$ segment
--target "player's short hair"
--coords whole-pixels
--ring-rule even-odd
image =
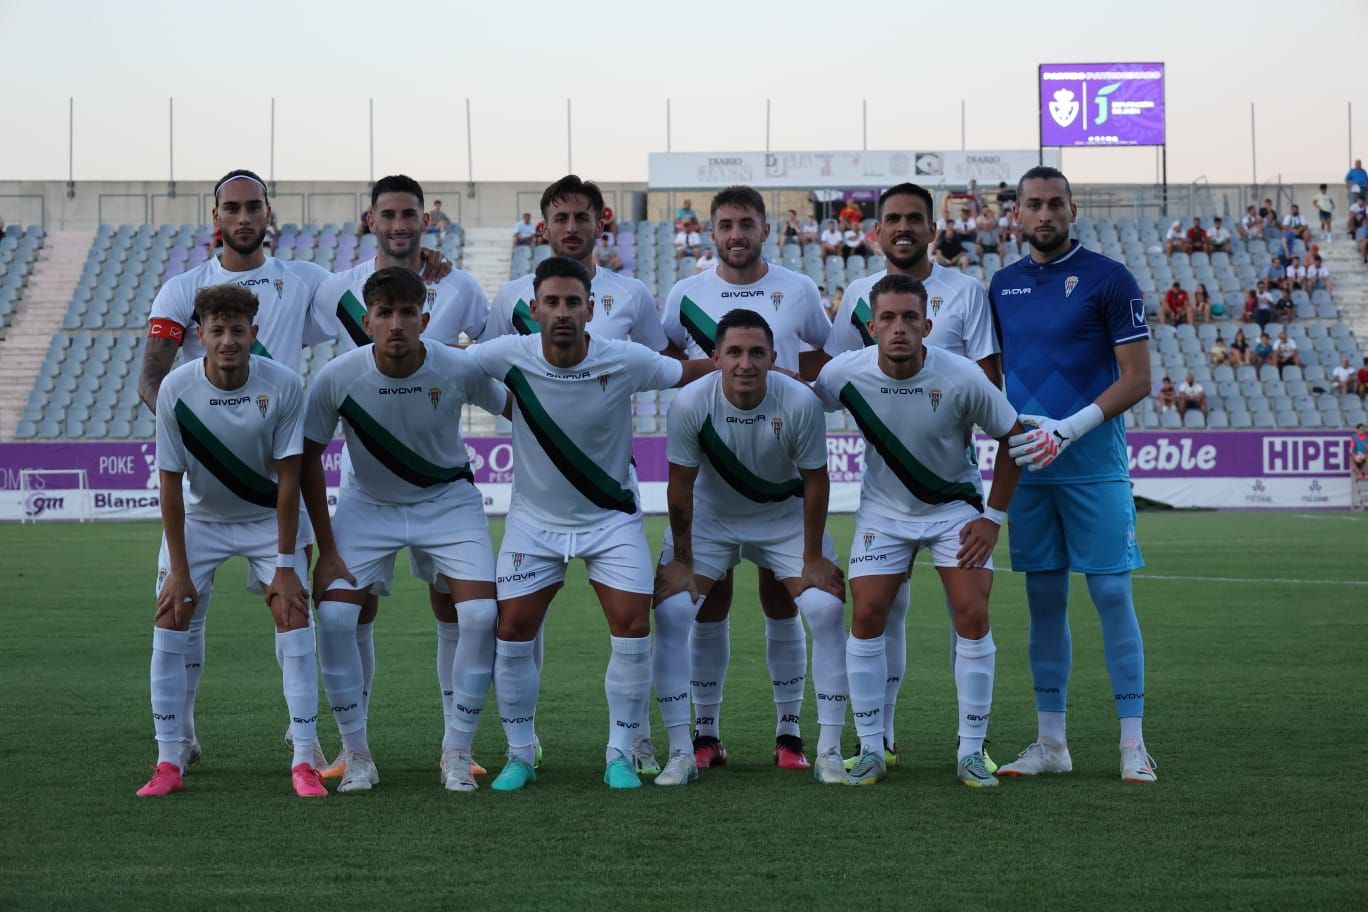
[[[575,260],[565,257],[553,256],[541,262],[537,267],[534,274],[533,291],[535,295],[539,294],[540,288],[544,281],[551,278],[567,278],[576,279],[581,282],[585,290],[586,296],[591,295],[591,278],[582,264]]]
[[[575,174],[568,174],[550,185],[544,191],[540,200],[540,212],[545,219],[551,205],[575,195],[582,195],[587,199],[596,218],[601,217],[605,204],[603,195],[599,187],[593,182],[583,180]]]
[[[407,304],[417,304],[421,306],[426,300],[427,288],[417,273],[405,267],[394,266],[376,270],[363,286],[362,296],[368,310],[376,305],[385,304],[393,306]]]
[[[876,212],[880,218],[886,201],[894,196],[910,195],[920,199],[924,204],[929,219],[935,211],[933,198],[930,192],[919,185],[909,182],[904,182],[891,187],[882,192],[878,199]]]
[[[872,309],[877,307],[878,298],[882,295],[888,293],[910,294],[916,297],[921,305],[921,315],[925,318],[927,295],[926,288],[922,282],[906,275],[889,273],[873,285],[870,291],[870,301]]]
[[[235,283],[216,285],[203,287],[196,292],[193,302],[194,310],[201,325],[213,318],[232,320],[238,318],[246,318],[249,323],[253,322],[258,311],[258,301],[256,295],[246,288]]]
[[[371,193],[371,206],[375,206],[380,196],[385,193],[405,193],[415,195],[421,208],[424,204],[424,194],[421,186],[417,181],[406,175],[397,174],[383,177],[372,186]]]
[[[1072,197],[1071,186],[1067,178],[1059,169],[1049,166],[1039,165],[1028,170],[1022,175],[1017,184],[1017,195],[1019,199],[1023,196],[1024,183],[1028,180],[1037,179],[1051,180],[1056,179],[1062,180],[1065,186],[1067,198],[1071,201]]]
[[[774,338],[772,329],[762,316],[754,310],[743,308],[737,308],[729,311],[717,322],[715,333],[715,340],[717,347],[721,346],[722,341],[727,331],[733,328],[760,329],[764,332],[769,348],[774,349]]]
[[[226,174],[216,182],[213,192],[216,206],[218,205],[221,188],[232,181],[246,179],[254,182],[260,186],[264,198],[269,205],[269,192],[265,183],[255,172],[247,169],[235,169]]]
[[[761,194],[752,187],[741,185],[732,185],[718,192],[712,199],[710,206],[710,217],[715,216],[716,210],[725,205],[729,205],[756,210],[763,221],[766,213],[764,200]]]

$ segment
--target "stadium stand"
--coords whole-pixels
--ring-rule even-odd
[[[1258,338],[1260,326],[1241,322],[1244,293],[1255,285],[1269,257],[1267,241],[1232,237],[1229,252],[1163,254],[1164,218],[1079,218],[1074,231],[1081,243],[1127,264],[1144,292],[1154,334],[1150,357],[1156,388],[1163,375],[1179,381],[1189,370],[1206,391],[1209,413],[1162,411],[1151,396],[1125,415],[1127,428],[1347,428],[1366,420],[1364,401],[1355,394],[1337,395],[1328,375],[1343,355],[1360,365],[1365,354],[1340,313],[1331,289],[1292,292],[1292,321],[1281,327],[1297,345],[1301,364],[1279,370],[1272,365],[1212,365],[1207,354],[1219,329],[1228,342],[1241,326],[1251,341]],[[136,386],[148,312],[160,284],[210,257],[214,234],[208,225],[102,226],[95,236],[59,330],[52,338],[13,435],[20,440],[150,438],[153,419],[138,401]],[[676,258],[672,222],[621,223],[615,245],[624,273],[641,279],[660,302],[676,280],[694,272],[693,257]],[[473,264],[495,269],[494,275],[478,275],[492,294],[501,277],[518,278],[551,254],[548,246],[509,248],[503,230],[471,229],[469,250],[465,230],[454,222],[443,238],[425,235],[424,245],[438,247],[459,266],[468,253]],[[375,254],[374,236],[357,234],[355,223],[281,226],[275,254],[284,259],[308,259],[337,272]],[[832,289],[885,267],[882,256],[822,257],[820,244],[777,244],[781,225],[774,221],[763,255]],[[32,227],[21,232],[12,229],[0,245],[0,326],[7,322],[42,243],[42,231]],[[1219,315],[1199,325],[1157,325],[1159,295],[1176,281],[1190,294],[1204,284]],[[633,420],[637,434],[663,433],[669,394],[644,393],[637,397]],[[966,271],[986,284],[999,267],[1025,253],[1010,239],[995,253],[972,252]],[[304,353],[305,380],[334,353],[329,343]],[[828,415],[828,430],[851,430],[845,415]],[[484,260],[480,244],[499,245],[499,258]],[[702,247],[716,252],[707,234]],[[499,420],[491,430],[507,430]]]

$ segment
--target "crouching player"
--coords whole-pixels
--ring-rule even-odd
[[[688,733],[689,635],[700,599],[744,557],[772,573],[785,586],[813,632],[813,667],[820,731],[815,777],[826,784],[847,782],[839,746],[847,695],[844,661],[844,576],[834,563],[835,551],[825,531],[829,493],[823,406],[804,383],[770,370],[776,362],[772,331],[765,319],[753,310],[731,310],[717,324],[713,359],[720,370],[686,386],[672,402],[668,419],[668,500],[673,552],[657,571],[655,669],[657,700],[670,740],[669,760],[655,781],[659,785],[682,785],[697,778],[697,764]],[[808,768],[798,723],[805,688],[807,657],[802,619],[766,617],[768,662],[777,702],[776,765],[797,769]]]
[[[365,331],[376,341],[334,358],[315,378],[309,395],[304,435],[304,494],[320,550],[314,581],[318,600],[320,654],[325,688],[342,738],[344,771],[338,792],[368,791],[380,781],[368,744],[361,651],[356,636],[359,614],[369,594],[389,595],[397,551],[409,547],[414,568],[429,584],[442,581],[450,593],[461,632],[452,663],[453,708],[441,764],[441,779],[447,790],[469,792],[478,788],[471,770],[471,746],[492,675],[496,607],[492,547],[481,496],[475,486],[460,428],[461,409],[469,401],[496,415],[505,411],[508,397],[502,385],[487,378],[466,352],[420,338],[430,316],[423,310],[428,290],[417,274],[400,266],[378,269],[363,285]],[[329,519],[321,456],[341,419],[353,468],[352,484],[342,490],[335,516]]]
[[[292,784],[301,798],[327,795],[316,768],[317,675],[307,593],[298,575],[308,564],[298,544],[300,460],[304,401],[302,382],[294,370],[249,353],[257,337],[257,297],[237,284],[202,287],[193,298],[204,356],[173,370],[160,385],[156,409],[157,460],[164,531],[158,562],[157,604],[151,665],[151,702],[159,757],[153,778],[136,793],[140,796],[159,796],[182,790],[183,765],[192,746],[183,722],[187,683],[184,657],[200,592],[207,592],[216,569],[231,556],[243,556],[250,562],[250,590],[264,593],[276,626],[276,642],[293,740]]]
[[[870,331],[877,345],[837,356],[823,368],[813,388],[829,408],[847,408],[866,439],[866,461],[849,570],[853,607],[852,627],[846,653],[851,705],[862,751],[849,774],[850,784],[873,784],[885,776],[883,711],[887,665],[883,635],[892,601],[918,552],[928,548],[954,612],[957,659],[954,668],[959,714],[958,776],[969,787],[992,787],[999,783],[986,767],[983,751],[992,699],[995,647],[990,630],[988,604],[993,578],[991,556],[1020,472],[1005,446],[1007,436],[1022,429],[1008,400],[973,361],[922,342],[931,329],[924,284],[907,276],[889,274],[872,287]],[[977,466],[965,456],[965,436],[975,424],[1000,440],[990,501],[985,505]]]

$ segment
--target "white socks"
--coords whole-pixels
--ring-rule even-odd
[[[452,699],[443,748],[470,751],[489,689],[493,674],[497,617],[497,602],[493,599],[477,599],[460,602],[455,605],[459,620],[460,636],[449,671]]]
[[[846,662],[850,693],[850,701],[862,750],[883,750],[884,734],[883,715],[885,686],[888,675],[888,664],[885,652],[885,638],[881,636],[868,639],[860,639],[851,634],[846,643]]]
[[[845,602],[817,588],[808,588],[795,600],[812,633],[812,673],[817,703],[817,716],[820,729],[818,753],[823,753],[832,748],[839,748],[849,691],[846,669],[844,614]]]
[[[368,720],[368,711],[375,669],[375,650],[373,636],[373,623],[358,624],[356,628],[355,637],[360,657],[362,673],[362,708],[363,714]]]
[[[783,735],[800,736],[799,722],[806,678],[807,656],[805,631],[800,616],[784,619],[765,618],[767,666],[771,677],[776,707],[776,737]]]
[[[443,752],[454,748],[451,743],[453,692],[452,671],[461,631],[460,625],[456,622],[448,622],[437,620],[436,625],[437,634],[436,669],[444,719],[442,748]]]
[[[690,685],[690,636],[698,606],[685,592],[680,592],[657,604],[654,609],[654,627],[653,675],[658,708],[670,742],[670,751],[691,750],[689,689]]]
[[[345,749],[351,751],[369,752],[366,736],[366,719],[363,701],[364,683],[361,654],[357,638],[357,622],[361,606],[343,602],[325,600],[318,605],[318,644],[324,685]]]
[[[996,647],[990,630],[982,638],[974,640],[959,637],[956,644],[957,660],[954,667],[954,675],[958,696],[959,726],[958,760],[982,750],[990,715],[994,680]]]
[[[315,640],[313,627],[275,633],[276,652],[281,664],[283,691],[289,715],[294,754],[292,766],[314,763],[314,748],[317,742],[318,692],[318,675],[315,657]]]
[[[723,697],[723,687],[729,661],[730,647],[728,618],[718,622],[694,622],[690,635],[691,669],[690,689],[694,706],[695,728],[700,736],[720,737],[720,707]]]
[[[158,763],[168,762],[179,765],[181,761],[182,730],[181,717],[185,703],[186,685],[184,653],[190,633],[154,627],[153,648],[150,668],[151,702],[155,735],[158,745]]]
[[[186,695],[181,717],[181,730],[186,741],[192,742],[196,739],[194,712],[198,686],[201,677],[205,655],[205,623],[212,596],[212,581],[205,592],[201,593],[188,629],[189,637],[183,655],[186,679]]]
[[[652,676],[651,640],[650,635],[636,638],[611,637],[611,653],[605,676],[605,689],[609,712],[609,736],[605,759],[612,760],[615,751],[630,758],[635,738],[642,734],[648,711]]]
[[[1038,711],[1038,740],[1050,742],[1062,746],[1066,744],[1066,714],[1062,712],[1048,712]]]
[[[500,719],[509,745],[509,754],[530,764],[534,763],[534,720],[539,691],[539,673],[534,659],[535,641],[510,641],[497,638],[493,674]]]
[[[1119,720],[1121,729],[1120,742],[1122,746],[1129,746],[1128,743],[1143,744],[1142,725],[1143,717],[1137,716],[1123,717]]]
[[[887,668],[887,680],[885,690],[883,720],[884,736],[890,746],[897,744],[894,724],[897,700],[907,664],[906,621],[910,600],[911,580],[904,580],[893,598],[883,637],[886,646]]]

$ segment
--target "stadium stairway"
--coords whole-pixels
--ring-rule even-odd
[[[511,239],[512,233],[510,229],[496,228],[468,228],[465,234],[462,268],[473,274],[480,283],[491,301],[501,286],[508,281],[512,260]]]
[[[1363,344],[1368,343],[1368,269],[1359,258],[1356,245],[1337,226],[1335,239],[1329,244],[1321,244],[1320,251],[1329,270],[1333,284],[1334,299],[1341,312],[1342,319],[1349,324],[1355,336]]]
[[[14,441],[15,430],[54,334],[58,330],[79,281],[83,264],[95,235],[95,231],[54,231],[47,234],[31,279],[17,308],[13,323],[0,344],[0,440]]]

